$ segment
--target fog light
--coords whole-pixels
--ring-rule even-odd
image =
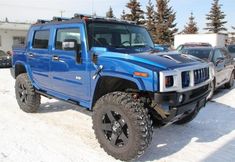
[[[183,102],[184,96],[181,94],[178,99],[179,103],[182,103]]]

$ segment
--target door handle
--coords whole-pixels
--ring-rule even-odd
[[[55,61],[59,61],[60,60],[59,56],[54,56],[51,58]]]
[[[36,55],[33,53],[29,53],[28,56],[30,57],[34,57]]]

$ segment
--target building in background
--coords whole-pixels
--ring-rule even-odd
[[[0,21],[0,50],[2,50],[6,52],[12,50],[12,46],[15,45],[21,45],[25,44],[27,32],[31,24],[27,23],[10,22],[6,21]]]

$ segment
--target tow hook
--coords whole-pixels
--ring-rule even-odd
[[[157,104],[152,105],[153,109],[164,119],[168,118],[166,117],[170,115],[170,114],[164,111],[159,104],[155,103]]]

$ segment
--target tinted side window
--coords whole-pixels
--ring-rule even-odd
[[[66,40],[74,40],[78,46],[81,46],[81,40],[80,29],[78,28],[75,28],[71,29],[58,29],[57,32],[56,36],[55,49],[62,50],[63,50],[62,45],[62,43]]]
[[[48,47],[50,32],[48,31],[36,31],[34,35],[33,46],[33,48],[43,49],[47,49]]]

